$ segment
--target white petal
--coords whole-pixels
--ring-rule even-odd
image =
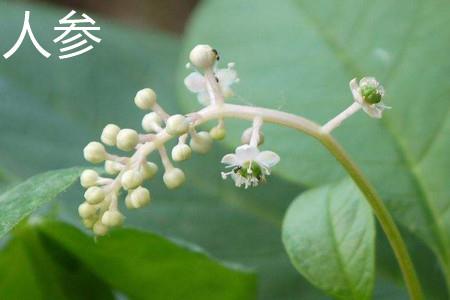
[[[280,159],[279,155],[274,152],[270,151],[263,151],[258,154],[256,158],[256,162],[264,167],[268,169],[270,169],[277,164],[280,160]]]
[[[226,155],[222,158],[221,163],[226,164],[232,166],[238,165],[236,163],[236,155],[234,154],[228,154]]]
[[[359,86],[362,87],[366,86],[375,88],[376,89],[378,88],[380,84],[379,83],[374,77],[365,77],[361,79],[359,83]]]
[[[383,109],[376,107],[375,105],[371,105],[363,104],[362,107],[363,109],[370,117],[378,119],[382,118],[382,115]]]
[[[247,144],[244,144],[236,148],[236,159],[238,164],[241,165],[246,162],[255,160],[256,156],[260,153],[257,147],[251,146]]]
[[[361,104],[364,103],[362,96],[360,92],[360,90],[356,77],[349,82],[349,84],[350,88],[353,95],[354,100],[359,103]]]
[[[197,98],[200,104],[206,106],[210,104],[210,100],[209,93],[206,91],[202,92],[200,92],[197,94]]]
[[[184,81],[185,86],[192,92],[197,93],[203,92],[206,91],[206,81],[204,77],[204,76],[197,72],[193,72],[186,77]]]
[[[219,84],[224,88],[226,88],[230,86],[237,80],[237,75],[238,77],[236,70],[229,68],[227,69],[219,69],[216,73],[216,75],[219,81]]]

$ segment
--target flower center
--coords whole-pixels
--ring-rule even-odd
[[[239,166],[233,169],[234,172],[245,178],[256,178],[259,182],[263,177],[263,173],[261,168],[258,164],[253,161],[248,161],[250,162],[246,162],[240,166]]]
[[[371,104],[375,104],[380,102],[382,97],[378,90],[376,88],[368,86],[362,88],[361,93],[363,97],[366,102]]]

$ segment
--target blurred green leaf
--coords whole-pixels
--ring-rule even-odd
[[[60,246],[50,243],[30,225],[25,224],[17,227],[13,232],[7,244],[0,252],[0,299],[46,300],[51,299],[71,300],[80,299],[114,299],[110,288],[72,255]]]
[[[82,168],[71,168],[47,172],[33,177],[5,192],[0,197],[0,237],[7,233],[10,229],[35,210],[54,199],[76,181],[81,172]]]
[[[128,229],[115,230],[110,234],[95,241],[92,237],[85,235],[73,227],[59,222],[49,222],[39,226],[40,231],[80,260],[92,271],[115,289],[127,295],[132,299],[254,299],[256,295],[256,275],[235,267],[222,265],[214,261],[203,252],[198,249],[179,244],[175,244],[156,235]]]
[[[292,203],[287,212],[283,224],[283,242],[294,266],[312,283],[328,293],[339,299],[352,299],[356,300],[371,299],[374,282],[375,228],[371,209],[358,189],[349,178],[339,183],[311,190],[302,194]]]
[[[197,12],[188,29],[182,56],[186,57],[192,46],[198,43],[209,43],[219,50],[224,61],[236,61],[241,80],[237,88],[237,101],[293,112],[324,123],[353,102],[348,85],[350,78],[374,75],[385,85],[387,92],[386,103],[392,107],[382,120],[372,120],[361,111],[336,131],[337,137],[370,178],[398,221],[426,242],[438,256],[450,284],[450,186],[447,181],[450,176],[450,157],[447,152],[450,145],[449,91],[450,87],[449,74],[450,28],[449,3],[442,1],[381,1],[366,3],[356,0],[334,1],[330,0],[252,1],[205,1]],[[341,178],[343,174],[341,167],[314,140],[274,126],[266,126],[266,148],[279,152],[282,158],[279,166],[273,171],[289,179],[303,184],[315,186]],[[187,93],[180,82],[184,107],[195,108],[195,96]],[[242,125],[229,124],[230,132],[236,142]],[[180,81],[188,72],[180,69]]]

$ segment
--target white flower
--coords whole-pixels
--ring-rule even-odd
[[[222,172],[222,178],[225,179],[229,176],[234,180],[236,186],[239,187],[243,185],[247,188],[250,186],[256,187],[260,182],[265,182],[265,176],[270,175],[271,168],[279,162],[280,158],[277,154],[271,151],[264,151],[260,152],[256,146],[252,146],[245,144],[236,148],[235,154],[228,154],[223,157],[221,162],[227,165],[228,168],[232,168],[231,172]]]
[[[351,90],[355,101],[360,104],[365,112],[370,116],[374,118],[381,118],[384,110],[392,108],[383,104],[382,99],[385,93],[384,89],[376,79],[372,77],[364,77],[358,83],[356,78],[352,79],[349,84]]]
[[[197,94],[198,101],[204,105],[208,105],[210,102],[210,96],[208,92],[206,80],[202,74],[198,72],[193,72],[185,78],[184,82],[187,88],[192,92]],[[214,73],[222,92],[224,98],[228,98],[234,95],[231,85],[239,81],[239,79],[236,71],[234,68],[234,63],[229,63],[228,68],[215,70]]]

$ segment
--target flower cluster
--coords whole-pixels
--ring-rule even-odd
[[[222,140],[226,134],[224,119],[218,116],[218,124],[209,131],[197,131],[196,127],[205,121],[196,113],[185,115],[178,114],[172,115],[167,114],[157,101],[157,95],[152,89],[146,88],[137,93],[134,100],[137,107],[148,112],[143,118],[141,123],[144,133],[138,133],[135,129],[121,128],[115,124],[106,125],[101,135],[100,142],[92,141],[84,149],[83,153],[86,160],[94,164],[104,164],[104,171],[113,178],[100,176],[94,169],[84,170],[80,178],[81,184],[86,190],[84,195],[85,201],[79,207],[79,214],[87,228],[91,228],[96,235],[105,235],[111,227],[121,226],[125,218],[119,210],[118,202],[122,191],[126,191],[125,204],[128,209],[142,208],[151,202],[151,193],[143,184],[152,179],[158,171],[158,166],[148,158],[153,151],[158,151],[164,169],[163,180],[168,189],[175,189],[185,182],[185,172],[173,165],[172,160],[178,162],[189,159],[193,152],[204,154],[210,150],[214,140]],[[226,69],[217,69],[218,52],[207,45],[198,45],[190,52],[190,65],[197,70],[185,78],[186,87],[197,95],[200,102],[205,106],[217,106],[224,103],[224,99],[234,95],[230,85],[239,81],[233,63],[229,63]],[[229,174],[237,186],[255,186],[265,181],[271,169],[279,160],[278,154],[268,151],[259,152],[258,147],[264,140],[261,130],[262,119],[256,116],[252,127],[245,130],[242,136],[242,145],[236,149],[236,154],[227,154],[221,161],[233,169],[229,173],[221,173],[225,179]],[[105,146],[114,147],[124,152],[132,152],[132,156],[119,156],[108,152]],[[172,148],[170,158],[165,145],[170,139],[178,137],[178,143]]]

